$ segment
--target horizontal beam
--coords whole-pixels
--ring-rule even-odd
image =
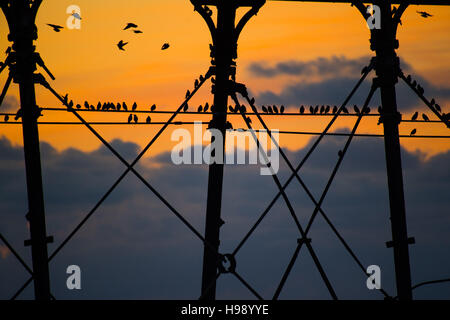
[[[390,0],[391,4],[398,4],[405,3],[405,2],[411,5],[447,5],[445,6],[450,5],[450,0]],[[282,1],[285,2],[313,2],[334,3],[348,3],[350,4],[354,1],[346,0],[267,0],[273,2],[275,1],[280,2]],[[364,0],[361,2],[366,3],[372,3],[375,1],[370,1]]]

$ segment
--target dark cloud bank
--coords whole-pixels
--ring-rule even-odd
[[[298,106],[302,104],[309,105],[323,104],[338,105],[342,103],[361,76],[361,69],[369,63],[370,57],[362,57],[354,59],[349,59],[344,56],[334,57],[328,58],[321,57],[308,61],[283,61],[271,66],[263,62],[254,62],[248,66],[248,70],[253,77],[273,78],[283,75],[297,76],[302,78],[293,81],[278,93],[269,90],[265,91],[256,96],[256,101],[260,104],[283,104],[287,106]],[[412,66],[403,60],[401,64],[403,72],[412,76],[424,89],[427,97],[434,98],[438,101],[450,98],[450,87],[437,87],[415,72]],[[408,111],[420,104],[420,101],[410,88],[405,85],[401,79],[397,88],[398,105],[400,110]],[[367,96],[374,73],[372,71],[349,104],[362,104]],[[379,93],[372,100],[371,106],[376,106],[380,104]],[[323,80],[316,82],[306,80],[311,76],[321,76]]]
[[[81,230],[51,263],[53,293],[60,299],[196,299],[200,291],[202,256],[202,243],[139,181],[131,174],[119,186]],[[382,285],[389,293],[394,293],[392,250],[385,248],[385,242],[391,240],[383,145],[381,140],[355,139],[322,207],[365,265],[378,264],[382,271]],[[413,283],[450,276],[450,196],[450,152],[444,153],[423,162],[423,155],[404,151],[403,160],[409,234],[415,237],[417,243],[410,247]],[[95,204],[125,169],[104,147],[88,154],[75,149],[58,152],[49,144],[41,143],[48,232],[55,237],[55,243],[48,246],[51,253],[56,247]],[[270,299],[295,248],[299,235],[284,203],[279,200],[261,225],[237,255],[237,270],[265,299]],[[223,217],[226,222],[222,229],[221,252],[226,253],[232,251],[275,195],[276,189],[271,177],[259,175],[259,167],[253,166],[226,166],[223,202]],[[163,196],[203,234],[208,170],[205,166],[171,165],[169,154],[163,154],[136,167]],[[22,148],[11,145],[4,137],[0,141],[0,230],[29,262],[29,248],[23,248],[23,240],[29,237],[24,218],[27,208]],[[364,276],[322,218],[318,216],[311,230],[312,244],[340,299],[382,299],[381,293],[367,290]],[[280,298],[287,299],[328,299],[329,295],[307,251],[303,249]],[[344,143],[343,138],[327,137],[301,171],[301,175],[317,200]],[[5,259],[0,259],[0,298],[8,299],[27,278],[27,274],[9,254]],[[243,299],[254,297],[234,277],[225,274],[218,282],[218,298]],[[314,206],[294,180],[287,191],[301,222],[305,225]],[[65,270],[69,264],[80,265],[82,272],[82,291],[68,291],[65,286]],[[450,287],[447,283],[415,290],[415,298],[450,298]],[[130,160],[139,152],[136,145],[115,140],[113,145]],[[287,152],[295,167],[307,150]],[[280,171],[281,180],[285,181],[289,172],[284,165]],[[31,286],[24,294],[23,298],[32,298]]]

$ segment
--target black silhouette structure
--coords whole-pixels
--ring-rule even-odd
[[[195,80],[193,89],[187,91],[183,103],[174,111],[156,111],[156,105],[151,106],[149,111],[137,110],[137,104],[129,111],[125,103],[115,105],[111,102],[98,103],[96,108],[85,101],[84,106],[58,94],[41,73],[36,73],[37,66],[41,67],[51,79],[55,79],[35,49],[33,42],[38,39],[35,18],[42,0],[10,0],[0,2],[0,6],[7,19],[10,31],[8,38],[14,44],[7,52],[6,61],[0,65],[0,72],[9,66],[9,75],[0,97],[0,105],[12,81],[19,84],[21,107],[17,114],[3,113],[5,124],[21,124],[23,129],[24,147],[29,211],[26,216],[30,224],[30,240],[25,241],[25,245],[30,245],[32,254],[32,269],[27,265],[1,233],[0,239],[30,274],[30,279],[13,295],[14,300],[33,280],[36,300],[47,300],[55,298],[51,295],[48,264],[73,237],[96,211],[128,173],[132,173],[204,244],[204,252],[201,300],[215,300],[216,282],[222,274],[232,274],[259,299],[264,299],[238,272],[237,254],[279,198],[283,199],[298,230],[299,234],[294,252],[272,298],[278,299],[301,250],[305,246],[332,298],[339,299],[318,258],[308,236],[309,231],[317,215],[321,215],[362,271],[367,275],[363,265],[321,207],[354,136],[384,137],[388,180],[392,239],[385,244],[393,248],[396,276],[397,296],[390,296],[384,289],[379,290],[386,299],[412,300],[412,290],[423,285],[448,281],[449,279],[432,280],[411,286],[408,245],[415,242],[407,233],[399,137],[416,138],[449,138],[450,136],[418,136],[415,129],[408,135],[399,135],[398,126],[400,122],[414,122],[443,123],[450,128],[449,117],[433,99],[428,100],[422,87],[401,71],[396,51],[398,44],[396,33],[402,15],[409,5],[416,4],[439,5],[450,5],[450,1],[442,0],[372,1],[381,8],[381,29],[371,30],[371,49],[376,54],[363,70],[361,78],[340,106],[301,106],[298,113],[287,113],[282,107],[272,106],[262,107],[263,117],[258,111],[254,98],[249,97],[246,86],[236,82],[237,43],[241,32],[246,24],[265,4],[265,0],[190,0],[196,10],[206,22],[212,37],[211,52],[212,64],[206,73]],[[252,128],[251,116],[265,128],[292,173],[283,185],[275,173],[272,177],[279,191],[236,248],[230,253],[220,253],[220,228],[224,222],[221,216],[221,207],[223,176],[223,164],[210,164],[209,171],[206,220],[204,236],[191,225],[134,167],[169,125],[193,124],[189,122],[173,121],[182,110],[185,114],[213,115],[208,127],[220,130],[225,138],[226,130],[236,130],[226,118],[230,115],[242,117],[248,130]],[[47,250],[47,244],[52,242],[52,237],[47,236],[46,231],[39,144],[38,125],[85,125],[127,168],[78,225],[49,256]],[[285,134],[305,134],[318,136],[301,162],[295,168],[272,136],[263,118],[267,116],[308,116],[332,117],[323,132],[299,132],[279,131]],[[328,135],[339,135],[347,137],[346,143],[338,153],[336,164],[319,199],[315,198],[299,175],[300,170],[323,138]],[[93,124],[153,125],[162,124],[161,128],[131,163],[127,161],[93,128]],[[422,114],[423,120],[418,120],[418,112],[409,120],[403,120],[397,110],[395,88],[398,78],[402,79],[424,102],[439,120],[430,120],[426,114]],[[307,225],[301,225],[285,191],[290,182],[296,179],[315,206]],[[209,78],[213,84],[212,90],[214,97],[213,105],[188,112],[188,102]],[[107,122],[89,123],[81,116],[81,112],[121,112],[128,113],[127,121],[113,123]],[[363,106],[353,106],[354,114],[348,111],[347,104],[372,70],[377,73]],[[66,108],[40,108],[36,105],[35,83],[49,90]],[[380,135],[356,133],[362,118],[375,115],[384,126],[384,134]],[[42,110],[72,112],[80,122],[38,122]],[[351,133],[332,133],[328,132],[337,118],[342,116],[357,117]],[[152,122],[149,115],[145,121],[138,122],[139,113],[166,113],[171,115],[167,122]],[[356,7],[366,20],[370,16],[363,1],[325,0],[309,0],[316,2],[338,2],[349,3]],[[379,114],[370,114],[369,104],[373,96],[379,89],[383,105],[378,109]],[[270,163],[255,134],[251,131],[260,152],[271,169]],[[236,13],[239,8],[247,8],[246,13],[236,22]],[[213,22],[211,6],[217,9],[217,21]],[[135,24],[129,23],[124,29],[137,28]],[[236,106],[228,108],[229,96]],[[239,100],[239,96],[243,97],[250,111]],[[11,115],[17,118],[15,122],[8,121]],[[400,4],[394,11],[391,4]],[[164,44],[163,50],[168,48],[170,44]]]

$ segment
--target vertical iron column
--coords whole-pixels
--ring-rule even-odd
[[[39,113],[36,104],[35,89],[33,75],[36,69],[35,48],[33,41],[37,39],[37,30],[35,24],[35,7],[30,8],[29,1],[16,0],[11,3],[9,20],[10,32],[8,39],[13,42],[13,53],[16,59],[14,67],[14,82],[19,83],[20,95],[20,105],[22,112],[22,124],[27,187],[27,191],[29,212],[27,216],[29,222],[31,239],[27,242],[31,245],[35,298],[35,300],[51,300],[48,262],[47,241],[43,190],[37,117]]]
[[[213,87],[214,101],[214,107],[212,119],[209,127],[219,130],[223,135],[223,149],[225,144],[228,98],[229,94],[228,89],[228,82],[231,76],[233,60],[236,54],[236,43],[234,35],[234,26],[235,22],[236,8],[233,1],[221,1],[217,6],[217,22],[215,42],[215,46],[213,52],[213,65],[215,65],[216,75],[215,83]],[[204,245],[204,252],[202,282],[202,299],[207,300],[215,300],[216,281],[219,259],[218,251],[220,242],[219,237],[221,222],[221,207],[223,180],[223,173],[224,167],[223,163],[213,163],[209,165],[208,189],[207,202],[205,232],[205,240],[214,248]]]
[[[392,246],[394,251],[394,258],[397,292],[399,300],[412,300],[412,295],[410,267],[408,245],[410,242],[408,238],[403,185],[401,154],[398,125],[401,119],[401,115],[397,110],[396,93],[395,86],[398,80],[397,76],[399,68],[399,60],[395,51],[398,47],[398,41],[395,34],[390,1],[381,0],[374,3],[380,7],[381,17],[381,29],[373,31],[372,46],[376,53],[376,70],[380,87],[382,110],[382,119],[384,130],[384,140],[388,183],[389,195],[391,228],[393,240],[388,243],[388,247]]]

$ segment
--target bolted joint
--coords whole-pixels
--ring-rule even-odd
[[[398,241],[396,242],[392,241],[388,241],[386,242],[386,246],[387,248],[391,248],[402,244],[405,242],[409,245],[411,244],[415,244],[415,239],[414,237],[410,237],[405,241]]]
[[[47,236],[45,239],[45,243],[47,244],[55,242],[54,241],[54,240],[53,236]],[[24,241],[24,245],[25,247],[33,245],[35,243],[30,239]]]
[[[218,268],[221,274],[222,273],[234,273],[236,268],[236,262],[235,257],[231,254],[223,254],[225,255],[220,254],[219,257]],[[229,263],[229,266],[228,267],[223,264],[228,263]]]
[[[309,243],[307,244],[311,243],[311,238],[304,237],[302,238],[297,239],[297,243],[300,245],[304,244],[305,243]]]

